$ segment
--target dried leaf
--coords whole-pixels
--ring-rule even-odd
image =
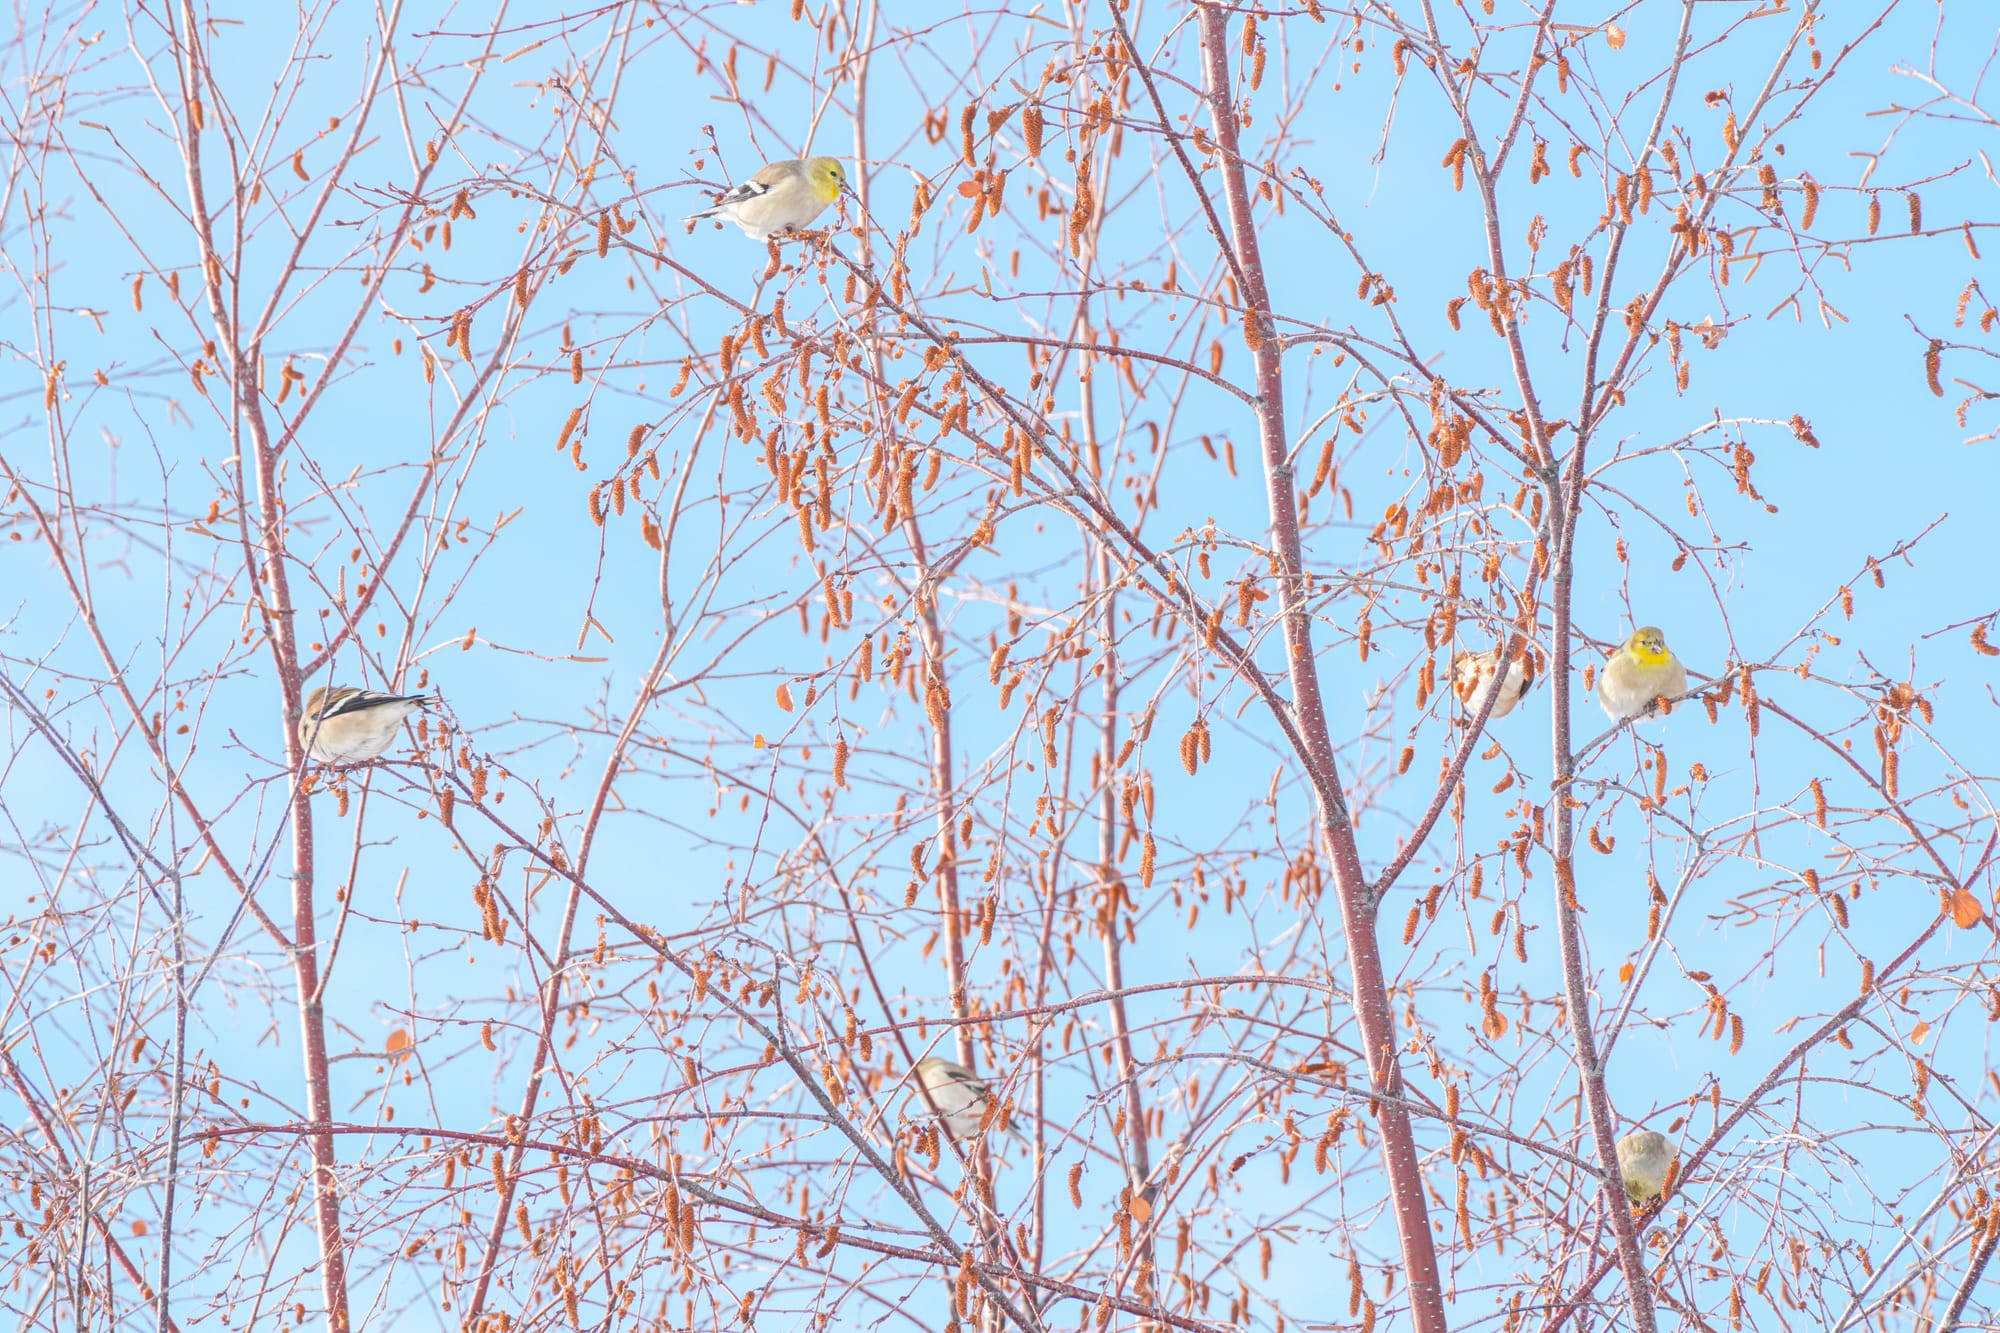
[[[1983,907],[1976,897],[1966,888],[1960,887],[1953,892],[1951,907],[1954,924],[1963,929],[1970,929],[1980,924],[1984,916]]]

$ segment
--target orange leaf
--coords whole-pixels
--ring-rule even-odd
[[[387,1053],[393,1057],[405,1052],[412,1045],[412,1038],[408,1030],[398,1029],[391,1032],[387,1038],[385,1045]]]
[[[974,181],[962,181],[957,188],[961,197],[970,198],[982,192],[979,187]]]
[[[1619,979],[1621,984],[1630,982],[1635,971],[1634,965],[1628,961],[1619,966]]]
[[[1606,26],[1605,33],[1609,46],[1614,50],[1622,49],[1626,41],[1626,34],[1623,28],[1614,22]]]
[[[1927,1036],[1931,1025],[1926,1021],[1919,1021],[1912,1030],[1910,1040],[1912,1045],[1921,1045]]]
[[[1984,917],[1983,907],[1978,900],[1968,889],[1961,887],[1954,891],[1951,904],[1953,920],[1959,928],[1969,929],[1978,925]]]
[[[1129,1209],[1134,1222],[1143,1224],[1150,1218],[1153,1208],[1150,1201],[1142,1195],[1133,1199]]]

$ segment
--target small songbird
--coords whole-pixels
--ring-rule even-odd
[[[379,758],[394,745],[404,720],[430,704],[427,695],[400,696],[344,686],[315,687],[307,697],[298,728],[301,743],[307,747],[312,758],[331,764],[359,763]]]
[[[1636,631],[1605,663],[1596,686],[1602,708],[1614,721],[1656,714],[1660,697],[1674,698],[1688,691],[1687,675],[1681,663],[1667,646],[1662,629],[1647,626]]]
[[[955,1141],[975,1137],[992,1117],[992,1125],[1025,1145],[1028,1140],[1012,1126],[1000,1126],[998,1104],[988,1084],[963,1065],[935,1056],[919,1060],[914,1072],[923,1090],[916,1099],[919,1106],[940,1113],[947,1131]],[[928,1106],[923,1095],[928,1093]]]
[[[1491,681],[1500,650],[1498,646],[1481,652],[1460,651],[1451,660],[1452,679],[1457,696],[1467,708],[1476,710]],[[1492,720],[1508,715],[1533,687],[1535,680],[1535,669],[1532,657],[1525,653],[1509,664],[1505,680],[1489,714]]]
[[[1673,1144],[1663,1135],[1653,1130],[1636,1130],[1623,1137],[1616,1147],[1627,1198],[1634,1204],[1642,1204],[1663,1195],[1674,1154]]]
[[[775,162],[763,166],[748,180],[729,189],[714,204],[687,217],[688,222],[711,217],[737,224],[751,239],[766,240],[774,235],[801,231],[811,223],[848,188],[841,162],[831,157],[821,157]]]

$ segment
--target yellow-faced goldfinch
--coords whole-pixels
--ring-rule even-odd
[[[1617,1154],[1628,1200],[1634,1204],[1642,1204],[1660,1196],[1664,1191],[1674,1154],[1673,1145],[1664,1135],[1651,1130],[1637,1130],[1624,1136],[1617,1145]]]
[[[729,189],[712,206],[688,216],[688,222],[711,217],[736,223],[751,239],[765,240],[774,235],[803,230],[847,189],[843,167],[837,159],[823,156],[770,163],[761,168],[748,180]]]
[[[975,1137],[984,1128],[998,1128],[1024,1144],[1028,1141],[1012,1126],[999,1126],[1000,1107],[988,1085],[967,1067],[932,1055],[919,1061],[915,1068],[915,1075],[923,1090],[915,1100],[927,1110],[934,1108],[942,1117],[946,1130],[955,1141]]]
[[[1675,698],[1688,690],[1685,669],[1666,644],[1663,632],[1655,627],[1643,627],[1633,634],[1606,662],[1596,684],[1601,706],[1610,717],[1621,720],[1656,713],[1660,697]]]
[[[1477,710],[1492,679],[1500,648],[1496,647],[1481,652],[1461,651],[1454,655],[1451,662],[1452,681],[1457,696],[1468,709]],[[1534,686],[1535,670],[1532,658],[1525,653],[1510,664],[1499,694],[1492,706],[1489,717],[1495,719],[1507,716]]]
[[[314,759],[327,763],[342,764],[365,762],[382,756],[394,745],[405,719],[429,704],[426,695],[399,696],[344,686],[321,687],[309,692],[299,723],[299,738]]]

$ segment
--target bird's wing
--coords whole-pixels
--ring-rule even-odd
[[[717,202],[715,207],[741,203],[764,197],[786,181],[799,173],[794,162],[776,162],[767,164],[746,180],[730,188]]]
[[[714,207],[719,208],[727,205],[738,204],[763,197],[772,192],[773,184],[753,178],[732,187],[718,199]]]
[[[420,695],[402,696],[370,691],[356,691],[323,707],[320,716],[322,721],[335,717],[359,712],[389,704],[409,702],[425,705],[428,701],[427,696]]]
[[[306,713],[307,719],[323,719],[339,711],[361,692],[352,687],[321,688],[318,692],[317,708],[309,707]]]
[[[938,1071],[933,1097],[942,1109],[959,1109],[946,1107],[943,1095],[950,1094],[963,1099],[963,1108],[979,1108],[993,1099],[993,1093],[985,1081],[970,1070],[960,1066],[952,1066]]]
[[[952,1064],[944,1064],[937,1067],[933,1071],[939,1085],[959,1086],[984,1092],[984,1083],[977,1075],[965,1067]]]
[[[688,215],[688,220],[712,217],[726,209],[766,197],[789,173],[789,164],[775,163],[763,167],[750,178],[731,187],[707,207]]]

